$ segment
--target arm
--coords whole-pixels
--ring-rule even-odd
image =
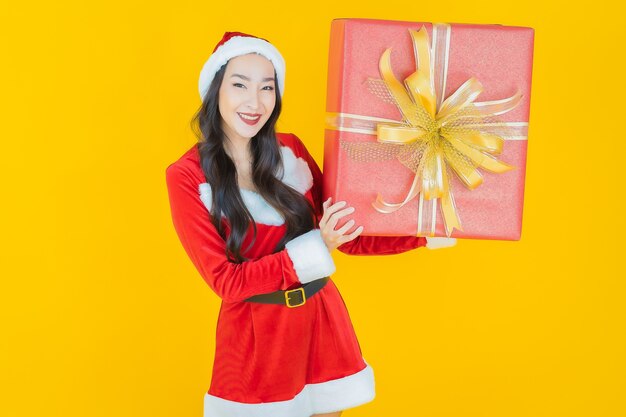
[[[305,283],[332,274],[335,270],[334,263],[318,230],[312,230],[289,241],[282,251],[238,264],[228,261],[225,251],[226,243],[221,237],[211,221],[209,212],[201,201],[198,188],[199,180],[195,178],[191,169],[182,165],[172,164],[166,169],[166,180],[173,224],[184,249],[201,276],[216,294],[226,302],[238,302],[254,295],[287,289],[297,282]]]
[[[341,245],[337,249],[341,252],[352,255],[386,255],[402,253],[413,249],[427,245],[427,240],[425,237],[409,236],[367,236],[359,235],[354,239]],[[312,193],[317,217],[319,221],[323,214],[323,200],[322,191],[323,175],[318,165],[301,141],[293,134],[300,152],[301,157],[306,161],[311,171],[313,178],[313,184]]]

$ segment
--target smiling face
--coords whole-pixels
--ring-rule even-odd
[[[276,98],[276,91],[273,65],[268,59],[255,53],[234,57],[228,61],[222,83],[219,90],[219,108],[222,120],[222,128],[225,134],[232,140],[240,140],[249,139],[257,133],[270,117],[275,106]]]

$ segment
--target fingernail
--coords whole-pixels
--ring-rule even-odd
[[[339,204],[345,205],[346,203],[346,201],[343,201],[339,202]]]

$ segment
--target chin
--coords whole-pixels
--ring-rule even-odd
[[[253,131],[248,130],[246,131],[238,131],[237,133],[242,137],[250,139],[256,135],[260,130],[261,129],[257,129]]]
[[[238,130],[238,133],[243,137],[251,138],[252,137],[256,135],[261,129],[264,126],[265,122],[262,123],[257,126],[254,126],[254,129],[242,129]]]

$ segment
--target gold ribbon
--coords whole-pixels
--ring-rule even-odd
[[[451,235],[455,228],[462,230],[449,181],[448,166],[452,169],[467,188],[473,190],[483,182],[478,167],[499,174],[515,168],[494,157],[502,152],[504,140],[526,140],[528,122],[501,122],[495,117],[511,110],[520,102],[522,95],[519,90],[512,96],[501,100],[478,102],[474,101],[483,90],[481,83],[472,77],[442,102],[447,74],[450,39],[450,24],[434,23],[433,28],[433,40],[431,48],[428,33],[423,25],[419,31],[410,29],[416,61],[416,71],[407,77],[403,84],[395,78],[391,66],[391,48],[386,49],[378,62],[382,80],[368,79],[370,90],[380,98],[397,106],[402,116],[402,121],[344,113],[327,113],[326,128],[349,132],[377,135],[377,142],[357,142],[341,141],[341,145],[352,158],[363,161],[378,161],[396,158],[415,173],[413,182],[403,201],[398,203],[386,203],[379,193],[372,205],[380,213],[392,213],[419,195],[417,235],[424,235],[424,223],[430,222],[430,237],[435,233],[437,201],[441,201],[441,209],[447,236]],[[430,216],[423,200],[432,200]]]

